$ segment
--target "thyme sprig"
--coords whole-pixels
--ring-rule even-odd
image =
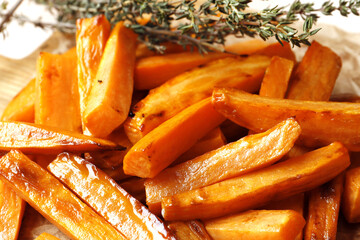
[[[225,42],[227,36],[232,35],[236,37],[259,36],[265,40],[274,37],[280,42],[289,42],[294,46],[309,45],[309,37],[317,33],[320,29],[312,29],[321,15],[331,15],[338,10],[343,17],[350,14],[359,15],[360,0],[340,0],[337,5],[332,1],[325,1],[320,8],[315,8],[313,3],[301,3],[300,0],[295,0],[287,9],[283,6],[277,6],[256,12],[248,12],[250,0],[207,0],[203,1],[197,0],[97,0],[35,0],[39,3],[46,4],[50,10],[57,14],[58,28],[66,26],[66,30],[75,29],[75,22],[77,18],[91,17],[102,13],[108,18],[112,25],[120,21],[126,21],[128,27],[137,33],[140,41],[145,43],[149,48],[161,52],[165,51],[162,42],[172,42],[185,46],[189,45],[196,48],[201,52],[216,50],[223,50],[222,46]],[[304,20],[302,32],[298,31],[290,25],[300,20]],[[39,20],[36,25],[42,27],[52,27],[54,26],[42,24]],[[17,18],[25,21],[23,17],[13,15]]]

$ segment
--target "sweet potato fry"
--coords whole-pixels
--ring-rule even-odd
[[[229,57],[232,55],[219,52],[209,53],[204,55],[196,51],[192,52],[185,52],[162,55],[154,56],[140,59],[136,62],[134,80],[135,85],[135,89],[141,90],[148,89],[152,89],[157,87],[161,85],[170,79],[186,71],[199,66],[207,63],[221,58]]]
[[[239,139],[248,135],[248,129],[242,127],[228,119],[227,119],[219,126],[226,139],[227,142],[233,142],[239,140]]]
[[[57,154],[61,152],[66,151],[77,153],[88,152],[103,150],[121,150],[125,148],[110,141],[87,136],[80,134],[61,130],[51,127],[46,127],[30,123],[10,122],[0,122],[0,151],[9,151],[13,149],[20,150],[27,154]]]
[[[291,48],[290,44],[284,41],[282,46],[281,44],[277,42],[272,44],[271,44],[266,47],[261,49],[254,53],[255,54],[263,55],[271,57],[276,56],[277,56],[293,61],[295,64],[296,62],[296,57]]]
[[[262,208],[262,209],[275,210],[293,210],[297,212],[302,216],[304,215],[304,193],[300,193],[300,194],[295,195],[285,199],[278,201],[272,202]],[[299,233],[294,240],[303,240],[303,231],[300,231]]]
[[[206,230],[208,231],[213,240],[266,240],[270,239],[283,240],[293,240],[302,230],[305,224],[304,218],[298,213],[292,210],[253,210],[231,216],[210,220],[204,222]]]
[[[66,153],[62,153],[48,166],[48,170],[73,191],[84,201],[109,222],[120,232],[129,239],[139,240],[140,239],[174,239],[169,231],[163,223],[144,206],[119,186],[115,182],[99,169],[92,164],[74,155],[70,155]]]
[[[167,167],[173,162],[182,154],[188,150],[194,144],[211,130],[225,120],[223,116],[214,110],[211,103],[211,98],[207,98],[184,110],[165,122],[145,136],[132,147],[125,156],[123,163],[124,167],[124,172],[129,175],[132,175],[144,178],[151,178],[156,176],[161,171]]]
[[[45,232],[43,233],[36,238],[35,240],[59,240],[58,238],[52,235]]]
[[[30,122],[34,122],[34,115],[35,93],[35,83],[36,79],[34,78],[12,99],[5,109],[1,117],[1,121],[15,121]]]
[[[126,181],[120,183],[120,186],[127,192],[132,196],[138,200],[139,202],[144,203],[146,202],[145,188],[144,183],[145,179],[139,178],[132,178],[125,180]]]
[[[249,40],[241,41],[225,46],[225,50],[228,52],[235,53],[239,55],[249,55],[261,50],[267,47],[268,45],[269,44],[264,41],[259,39],[251,39]]]
[[[271,201],[279,200],[314,188],[330,180],[346,169],[350,164],[349,155],[347,150],[340,142],[336,142],[324,147],[300,156],[242,176],[226,180],[209,186],[168,197],[162,198],[162,214],[166,220],[171,221],[177,220],[200,219],[219,217],[232,213],[251,209],[265,204]]]
[[[288,83],[291,75],[294,64],[294,62],[290,60],[276,56],[274,56],[271,60],[270,64],[266,70],[260,89],[259,95],[268,97],[277,98],[284,98],[288,87]]]
[[[320,101],[328,101],[331,94],[342,65],[340,57],[330,49],[321,45],[317,42],[313,41],[299,65],[298,65],[290,82],[287,94],[288,99]]]
[[[270,61],[270,58],[265,56],[251,56],[247,58],[227,58],[214,61],[201,68],[197,68],[182,74],[168,81],[159,87],[154,89],[141,101],[132,109],[133,117],[128,119],[125,123],[125,131],[132,143],[136,142],[163,122],[172,117],[184,109],[201,100],[211,96],[212,90],[215,86],[230,86],[252,92],[259,89],[264,72]]]
[[[99,65],[96,77],[92,83],[92,87],[88,96],[87,103],[83,118],[85,126],[93,136],[100,137],[104,137],[108,135],[122,123],[127,117],[129,112],[133,90],[133,75],[135,63],[136,35],[132,30],[127,28],[123,22],[118,22],[112,31],[106,44],[104,52]]]
[[[342,195],[344,179],[344,174],[340,174],[339,176],[327,183],[321,186],[310,191],[309,195],[308,210],[308,214],[307,221],[305,229],[304,240],[321,240],[336,239],[337,227],[340,205],[340,200]]]
[[[14,240],[18,239],[18,236],[23,215],[25,208],[25,202],[19,197],[18,197],[16,193],[2,181],[0,179],[0,217],[1,221],[0,228],[0,239],[9,240]]]
[[[76,46],[77,56],[78,84],[81,116],[83,116],[84,111],[86,106],[87,98],[90,92],[92,83],[95,79],[100,61],[107,41],[110,34],[110,24],[104,15],[100,15],[90,18],[78,19],[76,23],[77,30],[76,33]]]
[[[294,117],[300,124],[302,131],[297,143],[307,147],[320,147],[335,141],[340,141],[351,151],[360,151],[360,115],[360,104],[356,103],[346,103],[324,102],[278,99],[268,98],[250,94],[234,89],[215,89],[213,95],[213,102],[215,109],[228,118],[240,125],[256,132],[260,132],[270,128],[279,122],[289,117]]]
[[[148,179],[145,183],[147,204],[152,212],[156,213],[160,213],[160,207],[161,199],[183,192],[207,186],[223,180],[235,177],[270,165],[283,157],[291,148],[299,135],[301,131],[297,122],[292,119],[288,119],[266,132],[254,135],[248,136],[191,160],[173,167],[165,170],[153,179]]]
[[[217,127],[208,133],[196,143],[187,151],[174,161],[172,165],[176,165],[183,162],[187,161],[199,156],[223,146],[226,144],[226,140],[222,132],[219,127]]]
[[[82,202],[69,190],[47,171],[43,169],[20,152],[12,150],[0,159],[0,178],[7,183],[10,187],[14,189],[19,196],[25,200],[45,217],[54,224],[72,239],[76,240],[91,239],[104,239],[104,235],[108,239],[124,239],[126,238],[102,218],[98,215],[89,207]]]
[[[344,190],[342,198],[341,209],[343,214],[348,222],[353,223],[355,223],[360,222],[360,171],[360,167],[356,167],[351,169],[346,172],[345,179]]]
[[[194,221],[180,222],[172,222],[168,224],[168,226],[172,231],[175,235],[177,240],[212,240],[212,238],[210,237],[202,223],[200,221],[192,220]]]
[[[82,132],[81,123],[78,88],[76,74],[76,49],[72,47],[69,51],[62,55],[46,53],[41,53],[37,62],[36,88],[35,109],[35,123],[70,131],[78,132]]]

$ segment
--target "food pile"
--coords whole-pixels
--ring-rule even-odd
[[[0,160],[0,217],[4,223],[0,228],[1,239],[17,239],[26,202],[72,239],[258,239],[335,239],[340,209],[348,222],[360,222],[360,169],[355,152],[360,151],[360,104],[354,99],[339,99],[335,102],[329,99],[341,68],[341,58],[330,49],[313,40],[301,62],[297,62],[289,43],[267,44],[259,40],[244,41],[226,47],[226,53],[212,52],[204,55],[171,43],[166,43],[166,53],[162,55],[148,50],[144,44],[137,42],[137,36],[120,21],[112,30],[104,15],[77,20],[76,46],[63,54],[41,53],[37,61],[36,76],[9,104],[3,114],[0,124],[0,150],[5,153]],[[57,239],[47,233],[42,233],[37,239]]]

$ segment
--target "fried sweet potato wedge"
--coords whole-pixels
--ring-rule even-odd
[[[85,110],[88,94],[89,95],[93,81],[97,80],[96,76],[99,64],[105,48],[106,43],[110,34],[110,24],[104,15],[100,15],[90,18],[84,18],[76,20],[76,41],[77,63],[78,82],[78,86],[80,105],[81,117]]]
[[[0,228],[0,239],[13,240],[17,240],[25,207],[25,202],[8,186],[0,179],[0,217],[1,221]]]
[[[302,230],[305,224],[304,218],[298,213],[292,210],[252,210],[235,215],[209,220],[204,222],[206,229],[212,238],[214,240],[266,240],[270,239],[283,240],[293,240]]]
[[[12,150],[0,159],[0,178],[8,184],[14,191],[51,222],[59,228],[64,233],[72,239],[76,240],[91,239],[104,239],[104,235],[108,239],[112,239],[117,240],[126,238],[102,218],[98,215],[89,207],[78,199],[75,195],[62,184],[55,177],[32,161],[20,152]]]
[[[165,225],[143,205],[119,186],[115,182],[99,169],[92,164],[75,155],[71,155],[63,153],[47,167],[49,171],[73,191],[85,202],[94,209],[97,213],[101,215],[128,239],[132,239],[137,240],[142,239],[146,240],[155,239],[175,239]]]
[[[135,53],[137,36],[131,29],[127,28],[123,22],[119,22],[113,29],[107,42],[97,72],[96,77],[92,83],[92,87],[88,96],[86,108],[83,117],[84,125],[94,137],[106,137],[115,129],[127,118],[129,112],[133,90],[133,78],[135,62]]]
[[[58,238],[52,235],[45,232],[43,233],[36,238],[35,240],[59,240]]]
[[[213,88],[217,86],[231,86],[251,92],[258,90],[266,68],[270,62],[270,58],[265,56],[251,56],[247,58],[227,58],[214,61],[201,68],[197,68],[182,74],[168,81],[159,87],[150,91],[149,95],[142,100],[133,107],[132,112],[134,116],[126,121],[124,125],[125,131],[132,143],[139,141],[142,137],[168,119],[172,117],[184,109],[201,100],[211,96]]]
[[[140,90],[152,89],[157,87],[161,85],[170,79],[186,71],[199,66],[218,59],[228,57],[232,55],[219,52],[215,52],[204,55],[196,51],[193,52],[185,52],[154,56],[140,59],[136,63],[134,77],[134,84],[135,89]]]
[[[63,55],[46,53],[42,52],[37,60],[36,75],[36,87],[35,110],[35,123],[47,126],[54,127],[65,130],[76,132],[82,132],[79,102],[79,98],[76,71],[76,64],[77,60],[76,53],[76,49],[72,48]]]
[[[193,220],[194,221],[180,222],[172,222],[168,224],[168,226],[172,231],[175,235],[177,240],[212,240],[212,239],[207,232],[203,224],[199,221]]]
[[[276,99],[258,96],[234,89],[215,89],[213,95],[213,104],[215,109],[231,120],[240,125],[256,132],[260,132],[268,129],[286,118],[293,117],[297,120],[301,127],[302,131],[297,143],[307,147],[320,147],[335,141],[340,141],[351,151],[360,151],[360,103],[346,103],[322,102],[295,100],[281,99]]]
[[[320,101],[328,101],[342,66],[341,58],[329,48],[323,46],[317,42],[313,41],[299,65],[298,65],[290,82],[287,94],[288,99]]]
[[[241,41],[225,46],[225,50],[228,52],[233,53],[240,55],[249,55],[261,50],[267,47],[268,45],[269,44],[264,41],[259,39],[251,39],[249,40]]]
[[[339,216],[340,202],[343,190],[344,178],[344,174],[341,174],[329,182],[319,187],[312,190],[309,194],[308,211],[304,237],[304,240],[309,240],[336,239],[338,216]]]
[[[39,154],[44,155],[53,154],[57,154],[61,152],[66,151],[77,153],[107,150],[121,150],[125,148],[110,141],[92,137],[73,132],[60,130],[52,127],[47,127],[29,123],[13,122],[0,122],[0,151],[9,151],[13,149],[20,150],[27,154]]]
[[[170,119],[163,123],[144,137],[133,146],[124,157],[123,166],[124,164],[124,172],[129,175],[132,175],[144,178],[151,178],[156,176],[161,171],[167,167],[173,162],[182,154],[188,150],[194,144],[211,130],[216,127],[226,119],[223,116],[214,110],[211,102],[211,98],[207,98],[189,107]]]
[[[296,62],[296,57],[289,43],[285,42],[283,42],[283,45],[277,42],[272,44],[271,44],[266,47],[261,49],[254,53],[255,54],[268,56],[270,57],[277,56],[293,61],[295,64]]]
[[[34,78],[14,97],[6,107],[1,117],[1,121],[13,121],[30,122],[34,122],[34,116],[35,94],[35,83],[36,79]]]
[[[350,164],[349,155],[347,150],[340,142],[336,142],[324,147],[313,151],[298,157],[284,161],[263,169],[217,183],[209,186],[163,198],[162,201],[162,214],[167,221],[195,219],[203,219],[224,216],[228,214],[248,210],[263,205],[271,201],[283,199],[296,194],[310,190],[332,179],[346,169]]]
[[[288,87],[288,83],[294,66],[294,62],[290,60],[276,56],[274,56],[271,60],[270,64],[266,70],[260,89],[259,95],[269,97],[276,98],[280,98],[280,99],[284,98]]]
[[[219,126],[208,133],[196,143],[187,151],[174,161],[172,165],[176,165],[183,162],[187,161],[199,156],[223,146],[226,144],[226,140]]]
[[[153,179],[148,179],[145,183],[147,204],[152,212],[156,213],[160,213],[160,207],[161,199],[183,192],[203,187],[259,169],[270,165],[283,157],[292,147],[297,138],[301,133],[300,127],[296,121],[292,119],[288,119],[269,130],[263,133],[248,136],[191,160],[165,170]]]
[[[346,172],[345,179],[344,190],[342,198],[341,209],[343,214],[348,222],[353,223],[355,223],[360,222],[360,171],[360,167],[356,167],[351,169]]]

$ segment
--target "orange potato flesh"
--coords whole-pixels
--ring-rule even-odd
[[[12,150],[0,159],[0,178],[8,184],[20,197],[26,201],[46,218],[60,229],[64,233],[72,239],[76,240],[91,239],[101,239],[105,236],[109,239],[125,239],[120,233],[102,218],[98,215],[89,207],[82,202],[69,190],[47,171],[43,169],[20,152]]]
[[[202,219],[218,217],[237,212],[248,210],[265,204],[269,202],[279,200],[314,188],[330,180],[346,169],[350,164],[349,155],[347,150],[340,142],[336,142],[324,147],[300,156],[242,176],[226,180],[209,186],[168,197],[162,198],[162,214],[166,220],[172,221],[177,220]]]
[[[342,198],[341,209],[343,214],[348,222],[353,223],[355,223],[360,222],[360,171],[360,167],[356,167],[351,169],[346,172],[345,179],[344,190]]]
[[[17,195],[14,191],[1,180],[0,181],[0,217],[1,221],[0,228],[0,238],[5,240],[14,240],[18,239],[18,236],[25,207],[25,202],[19,197]]]
[[[122,123],[127,117],[129,112],[133,90],[133,75],[135,63],[136,35],[131,29],[127,28],[123,22],[118,22],[112,31],[106,44],[104,52],[99,65],[96,77],[92,83],[92,87],[88,96],[87,103],[83,118],[85,126],[93,136],[100,137],[104,137],[108,135]]]
[[[53,236],[52,235],[45,232],[43,233],[36,238],[35,240],[59,240],[57,237]]]
[[[84,201],[116,228],[120,232],[129,239],[174,239],[171,234],[164,224],[143,205],[119,186],[115,182],[99,169],[92,164],[76,156],[63,153],[47,167],[49,171],[73,191]]]
[[[304,215],[304,193],[300,193],[300,194],[295,195],[285,199],[278,201],[272,202],[261,208],[265,209],[272,210],[293,210],[297,212],[302,216]],[[299,231],[301,232],[296,236],[295,240],[303,240],[303,231]]]
[[[307,224],[306,224],[304,236],[304,240],[311,240],[315,239],[319,240],[324,239],[336,239],[338,216],[339,216],[340,202],[343,190],[344,174],[341,174],[329,182],[321,186],[310,191],[309,195]]]
[[[126,181],[120,183],[120,186],[127,192],[132,196],[142,203],[145,203],[146,198],[145,191],[145,187],[144,185],[145,179],[139,178],[132,178],[125,180]]]
[[[46,127],[30,123],[10,122],[0,122],[0,151],[9,151],[13,149],[20,150],[27,154],[57,154],[64,151],[74,152],[79,153],[106,150],[121,150],[124,148],[110,141],[87,136],[81,134],[63,130],[61,130],[51,127]]]
[[[193,221],[183,222],[172,222],[168,224],[168,226],[172,231],[175,235],[177,240],[212,240],[212,239],[207,232],[205,228],[201,222],[194,220]]]
[[[226,140],[219,126],[208,133],[196,143],[187,151],[174,161],[172,165],[176,165],[183,162],[187,161],[199,156],[223,146],[226,144]]]
[[[269,45],[265,41],[257,39],[249,39],[251,40],[241,41],[225,46],[225,50],[228,52],[234,53],[240,55],[249,55],[261,50],[267,47]]]
[[[104,15],[99,15],[91,18],[86,18],[76,20],[76,44],[77,60],[78,86],[80,105],[81,116],[83,116],[84,111],[86,106],[87,98],[90,92],[92,83],[95,79],[100,61],[103,54],[106,43],[108,38],[110,34],[110,24]]]
[[[301,231],[305,224],[304,218],[298,213],[292,210],[253,210],[231,216],[210,220],[204,222],[206,229],[212,238],[214,240],[267,240],[271,239],[282,240],[293,240]]]
[[[34,78],[14,97],[6,107],[1,117],[1,121],[15,121],[30,122],[34,122],[34,115],[35,93],[35,83],[36,79]]]
[[[299,65],[298,65],[290,82],[287,94],[288,99],[320,101],[328,101],[331,94],[342,65],[340,57],[330,49],[321,45],[317,42],[313,41]]]
[[[270,128],[279,122],[290,117],[294,117],[301,126],[302,132],[297,142],[299,144],[308,147],[320,147],[335,141],[340,141],[351,151],[360,151],[360,103],[345,103],[325,102],[279,99],[268,98],[250,94],[234,89],[215,89],[213,95],[213,102],[215,109],[231,120],[240,125],[256,132],[260,132]]]
[[[150,91],[149,95],[134,106],[132,110],[134,116],[126,121],[124,125],[125,131],[132,143],[139,141],[142,137],[165,121],[172,117],[184,109],[201,100],[211,96],[212,91],[215,86],[231,86],[251,92],[258,90],[266,68],[269,64],[271,58],[263,56],[251,56],[247,58],[227,58],[214,61],[201,68],[197,68],[182,74],[168,81],[159,87]]]
[[[295,64],[296,62],[296,57],[292,50],[292,49],[289,43],[285,42],[284,41],[282,46],[281,44],[277,42],[272,44],[271,44],[266,47],[259,50],[260,51],[255,52],[255,54],[268,56],[270,57],[277,56],[293,61]]]
[[[54,127],[65,130],[76,132],[82,132],[79,104],[79,98],[76,74],[76,49],[72,47],[69,51],[61,55],[41,52],[37,62],[36,72],[37,70],[36,81],[35,116],[35,123],[47,126]]]
[[[136,63],[135,69],[134,78],[135,89],[141,90],[148,89],[152,89],[157,87],[161,85],[170,79],[186,71],[199,66],[207,63],[221,58],[229,57],[232,55],[219,52],[209,53],[204,55],[196,51],[192,52],[185,52],[154,56],[140,59]]]
[[[285,160],[291,158],[299,156],[304,154],[312,150],[309,148],[304,147],[302,146],[294,145],[292,149],[286,154],[284,158]]]
[[[165,170],[153,179],[148,179],[145,183],[147,204],[152,212],[156,213],[160,213],[160,207],[161,199],[180,193],[203,187],[259,169],[270,165],[283,157],[292,147],[301,131],[297,122],[292,119],[288,119],[266,132],[245,137],[239,140],[186,162]]]
[[[207,98],[184,110],[172,118],[168,120],[152,131],[134,145],[125,156],[123,163],[125,174],[132,175],[144,178],[151,178],[156,176],[161,171],[167,167],[194,144],[211,130],[226,119],[212,108],[211,98]]]
[[[259,94],[261,96],[276,98],[284,98],[288,87],[288,83],[291,75],[294,64],[294,62],[290,60],[276,56],[274,56],[271,60],[270,64],[266,70],[261,86]]]

